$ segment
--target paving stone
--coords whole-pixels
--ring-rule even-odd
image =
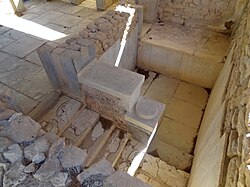
[[[11,144],[13,145],[9,146],[7,151],[3,153],[4,158],[8,160],[9,162],[14,163],[14,162],[22,160],[23,156],[23,152],[19,145],[17,144]]]
[[[47,11],[43,14],[39,16],[32,20],[32,22],[39,23],[37,24],[45,25],[50,22],[53,23],[53,20],[57,19],[59,17],[64,17],[65,14],[64,13],[51,10],[52,11]]]
[[[106,159],[103,159],[93,165],[89,168],[85,170],[77,176],[77,180],[84,186],[90,185],[91,184],[90,181],[93,185],[94,184],[93,182],[97,181],[98,181],[103,184],[104,177],[106,177],[114,173],[115,171],[113,167],[111,165]]]
[[[11,142],[8,138],[4,137],[0,137],[0,153],[4,151],[5,149],[11,145]]]
[[[53,89],[45,71],[43,70],[42,70],[32,77],[26,79],[22,81],[21,82],[15,89],[20,92],[30,97],[35,100],[42,101],[44,100],[46,96],[52,92],[53,92]]]
[[[1,48],[8,45],[13,42],[16,41],[8,37],[1,35],[0,36],[0,48]]]
[[[9,57],[10,55],[1,51],[0,52],[0,61],[1,61]]]
[[[15,57],[11,56],[0,62],[1,70],[0,69],[0,74],[1,82],[15,89],[21,82],[22,81],[29,77],[33,77],[34,75],[40,71],[41,71],[42,67],[28,62],[22,59]]]
[[[150,187],[150,185],[144,183],[139,179],[132,177],[126,173],[122,171],[117,171],[117,172],[108,177],[104,183],[103,187],[126,187],[130,186],[143,187]]]
[[[33,100],[30,98],[14,90],[12,90],[13,96],[14,99],[15,97],[15,100],[18,106],[21,106],[22,112],[23,110],[24,114],[26,114],[32,110],[32,109],[38,105],[38,101]],[[3,93],[6,89],[10,89],[9,88],[0,83],[0,93]]]
[[[81,6],[76,6],[72,4],[66,4],[62,6],[61,6],[59,10],[58,8],[58,11],[69,14],[74,14],[78,12],[83,9],[85,8]]]
[[[1,135],[9,138],[19,143],[28,142],[33,141],[36,137],[38,132],[41,128],[40,124],[39,124],[27,116],[18,116],[7,126],[1,131],[0,132]]]
[[[169,118],[185,124],[186,125],[195,129],[196,130],[198,129],[201,121],[202,115],[203,112],[201,108],[188,102],[177,99],[173,98],[175,99],[172,99],[170,104],[166,108],[165,116]]]
[[[17,40],[21,38],[26,35],[26,33],[18,31],[19,30],[16,30],[12,29],[8,31],[3,34],[3,36],[5,36],[15,40]]]
[[[180,82],[179,86],[178,87],[174,96],[175,97],[179,99],[181,99],[196,105],[204,109],[206,105],[208,97],[208,93],[207,92],[204,88],[188,83],[184,82]]]
[[[25,59],[29,61],[38,65],[42,65],[41,61],[37,53],[37,51],[33,51],[33,52],[26,56]]]
[[[3,48],[2,47],[2,51],[4,51],[10,54],[12,54],[21,58],[25,57],[27,55],[46,42],[41,40],[40,40],[30,36],[25,36],[13,42],[9,45]]]
[[[71,15],[65,14],[64,16],[60,16],[55,19],[51,20],[50,22],[55,24],[60,25],[64,27],[70,28],[71,27],[77,25],[77,23],[81,22],[82,20],[81,18]]]
[[[174,120],[167,118],[164,117],[157,131],[156,136],[164,142],[177,148],[187,153],[191,153],[194,148],[194,146],[197,130],[184,124],[178,122]]]
[[[63,151],[60,159],[61,165],[62,163],[63,168],[67,169],[72,168],[83,168],[86,160],[87,158],[87,154],[86,150],[81,149],[74,146],[66,146]]]
[[[0,25],[0,34],[2,34],[8,31],[9,29],[10,31],[10,28]]]
[[[162,103],[166,104],[170,103],[170,100],[171,98],[174,94],[176,90],[179,83],[180,82],[176,79],[170,78],[160,75],[159,77],[155,79],[149,88],[145,95],[145,96]]]

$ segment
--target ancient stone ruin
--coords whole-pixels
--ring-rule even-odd
[[[173,187],[250,187],[250,0],[128,0],[124,1],[104,0],[62,0],[58,1],[28,0],[17,2],[9,0],[0,3],[0,8],[4,7],[0,13],[0,186],[9,187]]]

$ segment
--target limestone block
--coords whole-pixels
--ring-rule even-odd
[[[79,79],[84,91],[86,91],[87,102],[92,98],[110,108],[114,108],[117,112],[121,112],[130,111],[139,97],[141,87],[144,81],[144,77],[143,76],[127,70],[104,63],[99,63],[97,64],[93,64],[79,75]],[[94,90],[98,91],[102,95],[97,95],[97,93],[94,93]],[[106,100],[108,99],[106,95],[109,95],[110,100]]]
[[[131,133],[133,138],[138,141],[147,144],[147,142],[150,136],[154,129],[156,129],[160,121],[164,111],[165,107],[165,105],[163,104],[150,99],[141,97],[137,102],[133,109],[125,114],[125,119],[128,123],[128,132]]]
[[[196,105],[204,109],[206,105],[208,97],[208,93],[207,92],[204,88],[188,83],[184,82],[180,82],[180,83],[174,95],[175,98],[181,99]]]
[[[203,112],[201,108],[197,106],[187,102],[177,99],[173,98],[168,106],[166,110],[165,116],[171,119],[175,120],[184,124],[189,127],[194,128],[192,129],[197,130],[199,127]]]
[[[155,79],[149,88],[145,95],[145,97],[147,97],[155,100],[159,102],[161,102],[165,104],[169,104],[172,96],[173,96],[179,83],[180,82],[176,79],[175,79],[160,75],[160,76]]]
[[[168,164],[175,167],[176,168],[184,171],[188,171],[191,167],[193,158],[193,156],[185,152],[180,150],[173,146],[168,144],[163,141],[156,135],[152,141],[147,152],[150,154],[150,153],[154,153],[156,152],[159,156],[160,159],[164,161]]]
[[[164,142],[177,148],[187,153],[191,153],[194,147],[195,140],[196,136],[196,130],[193,128],[182,123],[180,123],[174,120],[164,117],[159,127],[158,128],[156,135],[159,138]]]

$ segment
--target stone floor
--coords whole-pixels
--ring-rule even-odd
[[[196,137],[199,129],[199,127],[208,98],[208,93],[206,89],[177,79],[161,75],[157,75],[153,72],[149,72],[149,76],[144,84],[142,88],[142,94],[145,96],[166,104],[165,114],[164,115],[162,121],[150,146],[148,152],[155,156],[157,156],[171,165],[176,167],[178,169],[189,171],[191,166]]]
[[[8,15],[1,15],[0,20],[0,93],[3,93],[7,89],[11,89],[14,97],[19,105],[21,106],[25,114],[27,114],[31,111],[53,91],[36,51],[37,48],[46,43],[53,46],[63,42],[69,37],[87,25],[88,23],[104,14],[105,12],[96,10],[96,5],[94,0],[88,0],[84,1],[78,6],[53,0],[53,1],[48,2],[41,0],[31,0],[24,3],[27,11],[23,13],[23,16],[19,17]],[[117,6],[115,4],[108,9],[113,9]]]

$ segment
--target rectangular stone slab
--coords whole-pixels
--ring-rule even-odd
[[[91,88],[97,90],[101,92],[109,95],[117,99],[118,97],[118,105],[127,111],[130,111],[139,97],[141,87],[144,81],[144,76],[131,71],[108,64],[104,63],[94,63],[87,68],[82,71],[79,76],[79,82],[82,84],[83,88]]]

